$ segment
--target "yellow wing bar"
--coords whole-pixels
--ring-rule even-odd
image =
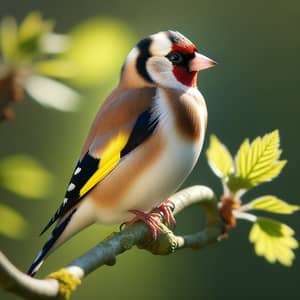
[[[120,133],[114,137],[106,146],[104,150],[100,155],[100,159],[98,167],[98,170],[94,173],[80,190],[79,196],[81,197],[87,193],[91,189],[99,182],[110,172],[114,169],[119,162],[121,157],[120,155],[121,151],[125,146],[128,140],[129,136],[125,133]]]

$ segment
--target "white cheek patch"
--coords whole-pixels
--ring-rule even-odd
[[[162,85],[167,82],[172,81],[174,76],[172,70],[173,69],[172,64],[165,59],[166,58],[158,57],[152,57],[150,58],[149,58],[146,64],[146,67],[149,74],[154,81],[155,82]]]
[[[180,89],[182,90],[186,90],[189,88],[188,87],[180,83],[176,78],[173,73],[173,67],[172,63],[167,60],[166,58],[158,57],[152,57],[148,59],[146,67],[148,72],[153,80],[159,85],[163,87]]]
[[[171,41],[170,41],[165,32],[161,32],[151,36],[152,40],[152,41],[149,51],[150,49],[150,53],[154,56],[164,56],[168,54],[171,51],[172,45]]]

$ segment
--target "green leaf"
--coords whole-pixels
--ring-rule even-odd
[[[15,156],[10,156],[0,161],[0,185],[8,190],[26,198],[38,199],[46,196],[50,191],[52,181],[52,177],[48,171],[38,162],[32,158],[28,156],[24,155],[13,155]]]
[[[230,153],[224,144],[221,143],[215,135],[211,135],[209,147],[206,153],[207,154],[208,162],[211,168],[215,174],[219,177],[224,178],[228,176],[231,171],[232,173],[234,166],[232,157]]]
[[[249,238],[250,242],[254,243],[255,247],[255,251],[258,256],[263,256],[268,262],[273,263],[277,261],[282,264],[286,266],[291,266],[295,256],[292,250],[298,248],[298,242],[293,238],[294,232],[290,227],[286,225],[271,219],[261,217],[257,219],[252,228],[250,232]]]
[[[295,205],[291,205],[276,197],[275,196],[267,195],[268,196],[263,196],[254,200],[247,205],[253,209],[259,210],[263,210],[269,212],[281,214],[291,214],[296,211],[300,210],[300,206]]]
[[[120,71],[125,57],[134,43],[135,37],[127,25],[117,20],[105,18],[93,18],[80,24],[74,28],[70,34],[70,43],[69,47],[62,58],[70,61],[75,67],[76,65],[77,72],[72,80],[76,84],[82,86],[93,86],[110,80],[116,76]]]
[[[242,190],[243,191],[248,189],[252,187],[252,185],[248,180],[244,180],[246,179],[240,177],[235,174],[230,174],[226,183],[230,191],[235,192]]]
[[[10,238],[17,239],[21,239],[25,237],[28,230],[28,226],[26,220],[16,211],[12,208],[3,204],[0,204],[0,218],[1,222],[0,231],[0,235],[3,235]]]
[[[18,37],[17,34],[17,25],[15,19],[11,17],[7,17],[2,20],[0,27],[0,38],[1,50],[3,58],[6,63],[11,63],[15,60],[17,52]]]
[[[280,161],[278,160],[281,154],[281,150],[279,148],[279,135],[278,130],[276,130],[262,137],[258,137],[250,144],[248,138],[244,141],[239,150],[236,157],[236,177],[240,178],[243,183],[241,188],[249,188],[263,182],[269,181],[278,176],[283,168],[287,161],[284,160]]]

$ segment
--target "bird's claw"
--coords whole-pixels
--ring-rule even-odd
[[[138,210],[133,209],[128,211],[136,216],[132,220],[122,224],[126,226],[134,224],[139,221],[141,221],[147,225],[151,231],[151,235],[154,241],[155,240],[156,240],[158,236],[159,233],[160,235],[163,231],[159,224],[162,216],[167,227],[171,228],[175,227],[176,223],[176,221],[173,215],[172,211],[174,208],[174,203],[170,200],[166,200],[163,204],[158,207],[148,214]]]
[[[158,208],[159,212],[160,210],[163,215],[165,224],[169,228],[174,228],[176,224],[176,221],[173,214],[173,210],[175,206],[173,202],[171,200],[167,200],[161,204]]]
[[[154,241],[155,239],[156,241],[158,234],[159,234],[163,232],[160,226],[159,227],[160,218],[160,214],[155,212],[150,212],[152,213],[147,214],[141,211],[137,210],[129,210],[129,212],[134,214],[136,216],[130,221],[125,223],[126,226],[134,224],[139,221],[141,221],[145,223],[149,228],[151,231],[151,235]]]

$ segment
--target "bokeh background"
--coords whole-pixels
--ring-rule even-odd
[[[198,84],[207,101],[209,116],[208,134],[215,133],[234,152],[245,137],[253,138],[279,128],[284,158],[288,159],[288,163],[280,177],[273,182],[255,188],[244,198],[249,199],[262,194],[274,194],[294,204],[300,204],[299,191],[299,126],[300,104],[299,92],[300,42],[300,4],[298,0],[274,1],[241,1],[237,0],[165,1],[76,0],[70,1],[1,0],[0,17],[12,15],[20,22],[31,10],[39,10],[47,18],[55,20],[55,32],[68,33],[81,23],[97,16],[103,24],[100,29],[106,36],[106,42],[114,46],[112,51],[93,53],[106,66],[90,78],[92,88],[81,88],[82,100],[77,112],[67,113],[46,109],[29,99],[16,107],[17,118],[13,122],[0,125],[0,159],[15,154],[26,154],[35,158],[52,174],[53,184],[49,194],[38,201],[25,199],[5,190],[0,191],[1,203],[12,206],[24,216],[28,223],[28,230],[24,238],[17,240],[1,237],[1,248],[21,270],[27,269],[46,237],[38,238],[38,234],[60,202],[87,131],[101,101],[117,81],[121,64],[126,52],[141,38],[157,31],[168,29],[175,29],[188,36],[198,47],[201,52],[219,62],[219,66],[199,74]],[[253,247],[248,241],[249,223],[239,221],[239,226],[230,232],[229,239],[199,251],[185,250],[166,257],[160,257],[135,249],[120,256],[115,266],[101,268],[89,276],[74,295],[73,299],[218,299],[299,299],[300,258],[297,257],[292,267],[284,267],[278,264],[270,264],[255,255]],[[94,226],[77,236],[48,258],[40,273],[41,277],[64,265],[94,245],[116,227]],[[222,187],[209,168],[204,154],[195,169],[184,185],[203,184],[210,186],[220,193]],[[197,230],[203,216],[196,210],[191,209],[178,216],[177,232],[189,232]],[[300,227],[299,214],[291,217],[280,216],[280,219],[296,229],[296,238],[300,240]],[[10,300],[16,297],[0,291],[0,299]],[[109,28],[116,26],[112,35],[118,38],[109,39]],[[83,71],[83,82],[87,80]]]

